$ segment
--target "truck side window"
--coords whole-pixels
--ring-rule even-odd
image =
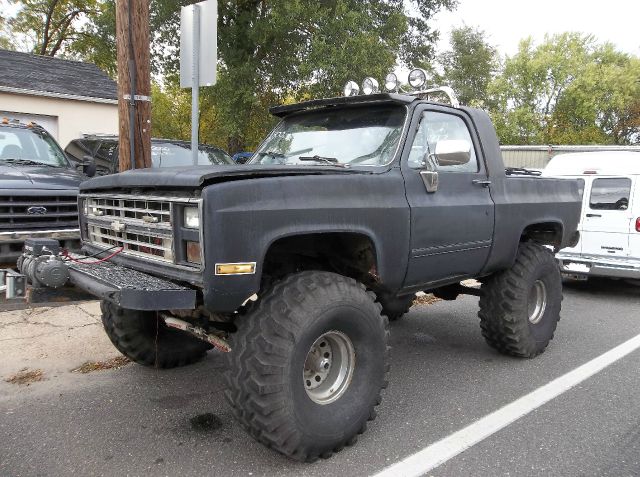
[[[589,207],[594,210],[628,210],[631,185],[631,180],[627,178],[600,178],[594,180],[592,186]]]
[[[425,154],[435,153],[436,144],[440,140],[467,140],[471,145],[471,157],[469,162],[463,165],[451,166],[439,166],[438,170],[444,172],[478,172],[478,163],[471,136],[465,123],[460,117],[455,115],[431,111],[425,111],[422,116],[419,127],[412,145],[408,161],[410,167],[419,169],[425,167],[424,160]]]

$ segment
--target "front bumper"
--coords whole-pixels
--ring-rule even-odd
[[[176,284],[172,282],[131,269],[110,263],[105,262],[94,265],[86,265],[75,263],[68,265],[69,269],[70,281],[77,287],[101,299],[110,301],[124,309],[140,310],[196,309],[196,290]]]
[[[562,274],[580,277],[592,276],[631,279],[640,279],[640,260],[626,257],[622,258],[612,258],[566,254],[560,253],[556,255]]]

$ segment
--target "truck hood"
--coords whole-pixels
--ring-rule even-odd
[[[77,189],[82,181],[86,179],[85,176],[70,168],[39,166],[27,166],[7,164],[0,164],[0,189],[33,189],[60,190]]]
[[[214,165],[207,166],[139,169],[95,178],[83,183],[81,187],[81,191],[104,189],[138,187],[191,188],[200,187],[206,183],[227,181],[228,180],[276,176],[335,174],[371,173],[371,168],[345,168],[321,165],[316,166],[256,165]]]

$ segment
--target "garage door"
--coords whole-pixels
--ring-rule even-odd
[[[17,119],[22,122],[28,123],[29,122],[35,122],[46,129],[57,141],[58,139],[58,117],[54,116],[32,114],[6,111],[0,111],[0,118],[6,117],[10,119]]]

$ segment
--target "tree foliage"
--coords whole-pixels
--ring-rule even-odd
[[[460,101],[464,104],[480,107],[487,107],[489,103],[488,86],[498,71],[499,65],[499,59],[496,49],[488,43],[485,32],[470,26],[452,29],[450,39],[450,49],[438,55],[437,61],[443,72],[435,72],[435,83],[450,85],[456,92]]]
[[[638,142],[638,102],[640,98],[640,79],[639,60],[618,51],[610,44],[599,45],[592,36],[575,33],[565,33],[545,38],[542,44],[535,46],[531,38],[523,40],[516,55],[506,59],[503,71],[490,86],[490,93],[494,102],[492,113],[501,141],[506,144],[626,144]]]
[[[29,39],[33,47],[33,52],[41,55],[54,56],[62,54],[73,44],[83,42],[85,27],[99,12],[98,0],[9,0],[9,3],[20,7],[17,15],[7,21],[11,33],[22,35]]]

